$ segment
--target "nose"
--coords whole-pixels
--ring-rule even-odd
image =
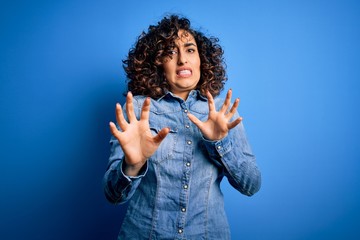
[[[180,51],[179,51],[178,55],[177,64],[179,65],[183,65],[188,62],[187,61],[185,54]]]

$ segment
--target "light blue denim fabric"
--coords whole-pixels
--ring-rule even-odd
[[[172,129],[153,156],[148,159],[139,176],[133,177],[126,176],[122,170],[123,152],[118,142],[114,137],[110,139],[111,151],[108,168],[104,177],[104,188],[107,199],[114,204],[123,203],[129,200],[127,212],[119,234],[118,239],[185,239],[190,240],[209,239],[230,239],[230,231],[224,208],[223,195],[220,188],[220,183],[225,175],[230,184],[241,193],[250,196],[259,190],[261,183],[261,174],[257,167],[254,156],[247,141],[242,123],[230,131],[226,137],[218,141],[209,141],[204,138],[197,127],[188,119],[186,112],[190,112],[204,122],[208,117],[208,101],[197,91],[193,90],[185,101],[169,92],[158,100],[151,100],[151,106],[149,122],[151,131],[155,134],[166,126]],[[135,114],[139,117],[145,97],[141,96],[134,96],[134,103]],[[223,104],[223,99],[215,98],[215,104],[218,110]],[[234,118],[238,117],[238,112]]]

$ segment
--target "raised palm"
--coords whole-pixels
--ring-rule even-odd
[[[121,131],[119,131],[114,123],[110,121],[110,131],[119,142],[125,155],[126,170],[128,175],[136,175],[149,157],[151,157],[158,148],[163,139],[166,137],[169,132],[169,128],[164,128],[155,136],[153,136],[150,130],[149,125],[150,97],[146,99],[143,104],[139,121],[134,112],[132,92],[128,92],[126,100],[126,113],[128,117],[128,122],[124,117],[122,109],[120,104],[116,104],[116,119]]]
[[[232,106],[229,111],[232,92],[233,91],[229,90],[226,96],[224,103],[219,111],[216,111],[215,106],[214,100],[211,94],[207,92],[208,103],[209,107],[209,112],[208,119],[204,122],[201,121],[189,112],[188,115],[189,118],[200,130],[206,139],[213,140],[219,140],[223,138],[227,135],[229,130],[233,128],[241,122],[242,118],[240,117],[231,122],[230,121],[234,115],[239,104],[239,99],[237,98]]]

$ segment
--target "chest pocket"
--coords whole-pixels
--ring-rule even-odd
[[[174,154],[174,152],[177,142],[178,137],[177,133],[177,129],[173,127],[164,125],[166,126],[160,127],[154,126],[150,126],[150,129],[153,135],[154,136],[159,133],[161,129],[165,127],[169,127],[170,131],[163,141],[161,143],[158,149],[157,150],[150,159],[150,161],[152,161],[156,163],[159,163],[163,161],[172,159]]]

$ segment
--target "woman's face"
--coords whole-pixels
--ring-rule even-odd
[[[171,50],[171,58],[167,58],[163,64],[164,71],[165,77],[168,82],[170,86],[170,91],[174,94],[186,100],[190,91],[195,89],[200,79],[200,59],[198,49],[194,37],[189,33],[181,29],[178,33],[178,37],[175,41],[175,48]]]

